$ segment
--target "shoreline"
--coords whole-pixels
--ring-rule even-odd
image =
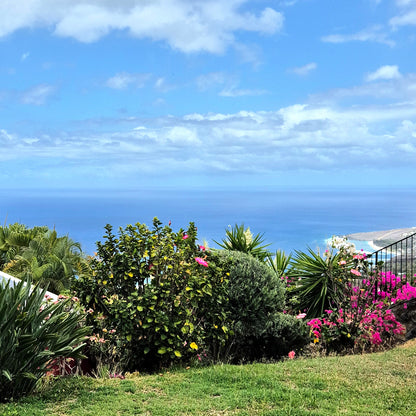
[[[376,251],[381,249],[384,247],[394,243],[401,240],[407,236],[416,233],[416,227],[411,227],[407,228],[393,229],[387,230],[355,233],[347,235],[348,240],[352,240],[365,242]]]

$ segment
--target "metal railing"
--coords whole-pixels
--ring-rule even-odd
[[[415,276],[416,270],[416,233],[410,234],[412,235],[407,236],[402,239],[380,249],[367,256],[367,258],[372,268],[377,267],[380,272],[390,272],[402,278],[402,281],[406,281],[413,284],[416,280]]]

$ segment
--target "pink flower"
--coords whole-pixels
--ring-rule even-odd
[[[206,249],[206,247],[202,245],[199,245],[199,249],[202,251],[205,251]]]
[[[185,234],[184,234],[182,238],[184,240],[188,239],[189,237],[189,235]]]
[[[299,319],[303,319],[306,315],[306,313],[301,313],[297,315],[296,318]]]
[[[295,350],[294,352],[293,350],[289,352],[288,355],[289,359],[294,359],[295,355]]]
[[[379,332],[375,332],[372,334],[372,338],[371,342],[376,345],[378,345],[382,344],[382,340]]]
[[[346,261],[344,260],[342,260],[337,264],[342,265],[346,265]]]
[[[208,267],[208,263],[203,259],[199,257],[196,257],[195,260],[197,263],[205,267]]]
[[[350,272],[355,275],[357,276],[361,276],[361,274],[358,270],[354,269],[351,269]]]

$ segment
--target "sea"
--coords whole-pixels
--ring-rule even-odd
[[[23,223],[29,227],[45,225],[56,230],[59,235],[67,235],[73,240],[80,243],[84,253],[92,255],[96,250],[96,241],[104,241],[104,225],[111,224],[115,233],[129,224],[144,223],[151,227],[153,218],[157,217],[165,224],[171,223],[174,230],[184,229],[193,221],[198,229],[198,240],[212,248],[218,247],[215,241],[221,241],[230,227],[243,224],[254,234],[262,234],[265,244],[270,244],[269,249],[273,252],[279,249],[288,252],[324,249],[328,240],[334,235],[341,236],[359,232],[377,231],[416,226],[416,190],[394,189],[355,190],[313,189],[297,189],[293,190],[260,190],[240,191],[218,190],[17,190],[0,190],[0,224]],[[367,242],[355,242],[358,248],[369,252],[373,251]]]

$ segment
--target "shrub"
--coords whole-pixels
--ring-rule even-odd
[[[403,307],[406,307],[405,301],[416,297],[416,289],[408,283],[403,282],[401,278],[390,273],[382,273],[369,267],[365,253],[352,253],[341,246],[338,254],[339,266],[337,277],[343,288],[342,292],[331,302],[332,307],[325,310],[322,316],[310,320],[308,324],[315,343],[327,351],[346,352],[355,351],[364,352],[389,347],[398,342],[405,329],[397,320],[391,310],[391,306],[399,301],[404,302]]]
[[[210,260],[210,253],[196,243],[197,230],[192,222],[187,230],[174,231],[169,226],[165,226],[155,217],[152,230],[144,224],[129,225],[124,229],[120,228],[118,238],[113,234],[111,226],[106,225],[105,243],[97,243],[97,257],[91,260],[92,274],[81,276],[75,284],[76,294],[89,312],[88,319],[93,328],[91,351],[95,358],[110,366],[118,360],[123,370],[152,369],[178,362],[186,362],[206,349],[216,351],[228,336],[227,316],[222,307],[226,302],[225,292],[227,281],[225,273]]]
[[[228,303],[225,307],[233,320],[232,329],[232,335],[228,341],[225,358],[233,361],[254,360],[265,357],[276,358],[282,355],[286,355],[289,350],[294,348],[294,344],[301,345],[306,337],[305,325],[295,318],[283,314],[285,294],[284,284],[270,268],[250,255],[236,251],[229,251],[225,250],[217,252],[215,261],[220,264],[222,268],[229,270]]]
[[[15,399],[28,394],[32,392],[40,378],[48,372],[48,364],[53,360],[59,357],[64,357],[80,358],[84,340],[90,329],[81,325],[83,315],[75,311],[68,312],[69,301],[45,304],[45,296],[46,290],[40,290],[36,285],[32,291],[30,283],[21,282],[13,287],[0,284],[0,382],[0,401]]]

